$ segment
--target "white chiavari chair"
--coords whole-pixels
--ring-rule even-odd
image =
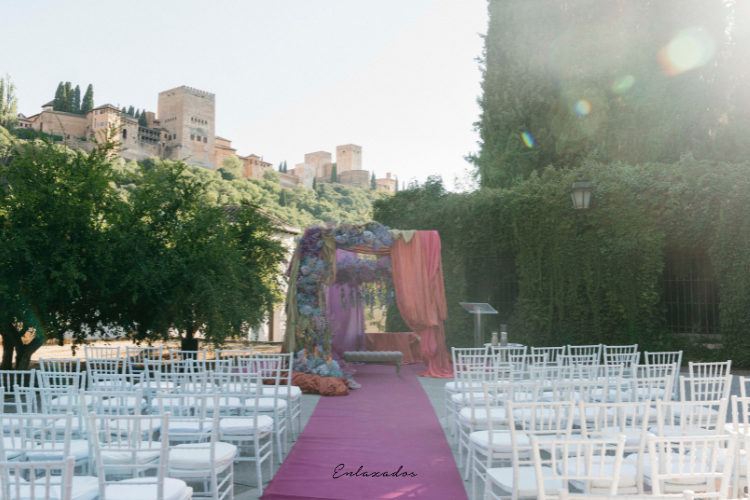
[[[547,354],[548,358],[548,363],[553,364],[558,364],[558,360],[559,356],[565,355],[566,351],[566,346],[561,346],[559,347],[531,347],[531,354]]]
[[[95,499],[98,494],[98,483],[94,477],[74,476],[75,457],[68,457],[59,461],[27,462],[9,462],[4,460],[0,461],[0,498],[18,500],[84,500]]]
[[[279,464],[283,463],[283,457],[286,452],[286,444],[289,415],[289,405],[285,394],[281,394],[281,376],[283,371],[285,378],[288,371],[288,365],[285,361],[285,356],[275,355],[256,355],[252,358],[240,360],[240,370],[246,373],[258,374],[263,382],[260,391],[261,396],[256,406],[255,398],[246,402],[255,407],[255,411],[270,415],[274,421],[274,434],[276,438]],[[284,388],[291,387],[285,385]]]
[[[139,373],[145,369],[145,363],[148,361],[162,361],[164,352],[163,347],[152,347],[126,346],[126,368],[125,373],[132,374]]]
[[[170,361],[193,360],[207,360],[207,351],[205,350],[196,351],[176,350],[169,350]]]
[[[196,360],[190,360],[190,369],[195,373],[206,372],[227,373],[231,373],[233,368],[233,359],[198,359]]]
[[[510,419],[509,432],[494,432],[490,419],[484,449],[495,451],[487,454],[486,464],[482,469],[475,465],[480,461],[476,459],[473,473],[485,478],[485,498],[498,500],[502,497],[537,497],[536,475],[532,455],[531,441],[533,437],[555,438],[559,441],[570,441],[575,411],[575,403],[571,401],[546,403],[542,402],[524,404],[509,402],[505,403]],[[506,461],[503,467],[493,467],[493,462],[497,460],[499,452]],[[563,488],[562,482],[546,485],[553,492]],[[498,488],[503,492],[500,496],[492,490]],[[473,440],[476,446],[484,440]],[[509,454],[511,463],[506,462]]]
[[[638,344],[634,344],[632,345],[622,345],[616,346],[602,345],[603,364],[624,364],[627,366],[637,365],[639,359]]]
[[[724,377],[704,378],[698,378],[681,376],[680,379],[682,401],[688,401],[703,402],[712,411],[716,411],[715,405],[722,399],[729,401],[733,375],[729,375]],[[674,411],[679,418],[681,409],[678,405]]]
[[[233,367],[238,369],[240,365],[239,361],[242,359],[248,359],[253,357],[254,353],[254,349],[221,350],[217,349],[215,352],[215,359],[222,360],[230,360]]]
[[[161,500],[188,500],[192,498],[192,489],[182,480],[168,477],[169,437],[169,414],[154,416],[104,416],[91,413],[89,428],[98,430],[91,435],[99,484],[99,500],[116,499]],[[158,430],[159,440],[154,438]]]
[[[446,425],[451,428],[452,436],[455,429],[454,424],[454,419],[457,418],[457,414],[454,414],[450,398],[454,394],[460,392],[460,382],[458,376],[454,375],[454,380],[445,383],[444,390],[444,396],[446,421]],[[475,359],[480,356],[489,362],[489,351],[488,347],[478,348],[461,348],[451,347],[452,359],[452,365],[454,368],[454,374],[460,370],[460,366],[458,360],[460,355],[466,355],[471,359]]]
[[[286,399],[289,408],[288,415],[291,425],[293,438],[301,432],[301,397],[302,393],[300,388],[292,385],[292,378],[294,358],[292,353],[271,354],[255,353],[252,359],[256,360],[271,359],[275,360],[274,362],[275,370],[279,372],[280,381],[278,390],[268,387],[263,387],[263,392],[260,398],[267,397],[272,394],[277,394]],[[247,361],[240,359],[239,362],[241,367]],[[295,428],[295,420],[297,423]]]
[[[475,457],[477,453],[486,454],[486,449],[472,447],[471,433],[488,429],[487,419],[492,419],[494,430],[505,430],[510,423],[503,404],[507,401],[519,403],[533,403],[539,401],[540,391],[539,382],[516,382],[512,383],[504,382],[505,383],[484,384],[485,389],[491,400],[491,404],[485,405],[485,392],[481,393],[471,392],[470,396],[471,406],[461,410],[459,417],[461,424],[461,439],[459,443],[459,447],[465,447],[467,452],[465,465],[464,480],[468,480]],[[459,463],[461,463],[461,449],[459,455]],[[513,370],[507,366],[506,370]],[[475,484],[471,487],[475,490]]]
[[[459,384],[458,391],[450,396],[450,409],[453,415],[453,428],[452,435],[456,436],[456,442],[460,443],[461,438],[460,432],[456,432],[459,426],[459,416],[461,409],[470,405],[470,398],[473,398],[474,404],[479,405],[483,397],[483,383],[497,383],[501,381],[508,383],[512,382],[514,371],[512,365],[506,364],[500,367],[495,366],[492,359],[484,356],[470,356],[459,353],[458,360],[458,369],[454,370],[455,376]],[[459,457],[461,457],[461,447],[459,447]],[[510,379],[500,377],[511,377]]]
[[[498,365],[506,364],[511,362],[510,357],[513,356],[522,356],[527,354],[528,346],[490,346],[490,353]]]
[[[717,362],[699,363],[689,362],[688,367],[689,377],[694,378],[711,378],[726,377],[731,375],[731,365],[732,361],[730,360],[724,362]]]
[[[39,358],[40,369],[36,372],[39,386],[48,388],[61,387],[73,387],[77,389],[83,388],[85,384],[85,373],[81,371],[80,359],[51,359]]]
[[[14,389],[16,386],[27,387],[34,387],[36,380],[35,369],[29,370],[0,370],[0,387],[6,389],[4,393],[8,400],[3,399],[3,408],[0,408],[0,412],[7,410],[14,411],[16,402],[14,395]]]
[[[648,432],[646,422],[650,405],[646,403],[633,402],[621,403],[580,403],[579,405],[579,415],[586,416],[584,423],[581,427],[581,440],[586,441],[590,439],[612,439],[622,435],[625,439],[623,452],[629,455],[625,460],[620,472],[620,482],[618,488],[618,494],[643,494],[643,459],[647,443]],[[591,492],[602,493],[601,488],[597,488]]]
[[[255,373],[240,373],[231,375],[235,380],[228,382],[246,387],[250,395],[245,401],[244,408],[244,414],[235,416],[229,415],[233,411],[224,409],[220,402],[220,408],[223,413],[220,417],[219,430],[220,441],[234,444],[237,448],[237,454],[234,461],[250,461],[255,462],[259,493],[262,497],[263,486],[262,463],[268,460],[270,476],[273,476],[273,433],[274,425],[273,418],[260,412],[260,391],[252,391],[251,388],[263,384],[260,375]]]
[[[592,491],[616,494],[621,481],[621,471],[625,446],[625,435],[609,439],[569,440],[547,439],[543,436],[532,436],[531,441],[536,484],[536,498],[543,500],[555,497],[559,490],[571,486],[588,493]],[[542,458],[541,449],[547,450],[547,458]],[[614,451],[614,456],[607,454]]]
[[[171,413],[169,435],[170,446],[169,459],[169,477],[181,479],[192,485],[194,498],[205,498],[213,500],[220,500],[226,497],[232,499],[233,477],[233,464],[238,449],[235,445],[219,441],[219,412],[215,412],[210,418],[207,411],[208,406],[207,401],[212,400],[211,407],[219,407],[220,393],[206,394],[170,394],[158,393],[159,414]],[[202,490],[198,491],[197,484],[202,485]]]
[[[675,366],[674,372],[673,399],[676,400],[679,398],[679,391],[680,389],[678,381],[682,364],[683,350],[678,351],[672,351],[650,352],[646,351],[644,354],[644,361],[645,365],[662,365],[669,364]]]
[[[86,358],[87,362],[93,359],[120,359],[120,347],[112,346],[84,346],[85,360]]]
[[[565,366],[586,365],[599,366],[600,362],[600,354],[594,353],[589,354],[570,354],[562,355],[558,357],[558,364]]]
[[[748,486],[747,463],[748,443],[744,436],[750,434],[750,398],[731,395],[731,406],[732,422],[725,425],[726,431],[737,435],[734,465],[733,488],[733,497],[739,498],[741,492]]]
[[[697,401],[666,402],[656,401],[657,415],[658,427],[649,429],[651,433],[661,437],[674,437],[708,435],[722,435],[725,431],[728,399],[722,399],[713,402]]]
[[[567,347],[567,355],[575,357],[590,358],[593,364],[599,364],[601,359],[602,351],[602,344],[594,345],[576,345],[576,346],[568,344]]]
[[[571,401],[598,402],[607,401],[609,394],[609,381],[605,377],[597,380],[580,380],[557,382],[559,381],[553,381],[553,388],[552,392],[554,401]]]
[[[648,479],[654,495],[665,493],[681,493],[687,489],[697,492],[720,493],[716,498],[727,499],[732,474],[736,436],[714,435],[701,435],[699,436],[664,437],[650,436],[648,440],[649,455],[651,464]],[[720,454],[725,456],[722,466],[719,458]]]

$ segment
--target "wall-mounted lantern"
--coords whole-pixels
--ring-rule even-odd
[[[575,210],[587,210],[589,207],[590,200],[593,189],[589,181],[583,179],[583,174],[579,174],[579,179],[572,184],[571,195]]]

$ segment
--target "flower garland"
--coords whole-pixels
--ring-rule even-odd
[[[330,222],[326,226],[315,225],[308,228],[298,241],[299,272],[297,276],[297,304],[300,318],[296,334],[299,345],[303,347],[299,354],[300,358],[299,366],[306,364],[309,356],[316,360],[321,357],[330,368],[331,361],[331,333],[327,313],[321,306],[318,299],[319,286],[332,271],[322,258],[323,236],[333,235],[338,249],[350,250],[357,246],[369,246],[373,251],[393,245],[393,240],[388,227],[373,221],[360,226],[345,222],[336,227]],[[341,279],[362,280],[361,282],[373,281],[377,277],[387,277],[391,280],[390,259],[380,259],[376,261],[361,261],[376,263],[355,266],[345,263],[341,270],[344,275]]]

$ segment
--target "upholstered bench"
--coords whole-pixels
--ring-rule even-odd
[[[394,362],[396,363],[397,373],[400,377],[400,370],[403,359],[403,353],[399,351],[350,351],[344,353],[343,357],[346,362],[373,363]]]

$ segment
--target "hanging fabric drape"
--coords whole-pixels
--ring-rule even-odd
[[[327,299],[327,306],[329,314],[329,324],[333,335],[332,350],[341,358],[346,351],[360,351],[365,349],[365,325],[364,306],[360,297],[360,286],[355,284],[335,284],[328,288]],[[340,249],[336,251],[337,258],[343,258],[349,253]],[[342,296],[345,300],[342,305]],[[358,256],[353,256],[358,259]]]
[[[440,252],[441,246],[438,231],[418,231],[409,244],[403,239],[396,240],[391,248],[391,254],[396,301],[402,316],[409,328],[421,337],[422,358],[427,365],[427,370],[418,375],[439,378],[450,378],[454,376],[446,346],[443,325],[443,321],[447,319],[447,307],[445,297],[442,266]]]

